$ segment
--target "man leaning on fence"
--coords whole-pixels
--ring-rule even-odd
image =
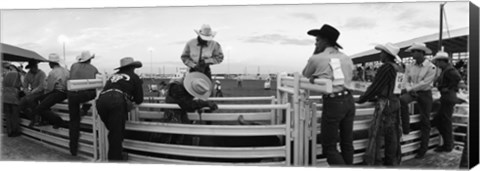
[[[39,97],[40,102],[33,110],[33,119],[30,126],[38,125],[35,118],[39,116],[46,120],[56,128],[57,128],[65,124],[61,117],[50,111],[50,107],[65,100],[67,97],[66,93],[67,87],[67,81],[69,78],[69,73],[67,69],[63,68],[60,64],[61,60],[58,54],[53,53],[49,55],[49,65],[52,70],[49,73],[46,79],[46,86],[45,92],[47,93]]]
[[[399,47],[390,43],[386,43],[388,44],[375,46],[375,49],[380,50],[380,59],[383,65],[379,67],[378,72],[375,76],[371,85],[367,89],[365,93],[359,97],[358,103],[363,103],[369,100],[376,100],[374,115],[368,131],[369,135],[366,151],[364,157],[365,163],[369,165],[378,165],[395,166],[400,164],[401,158],[400,138],[402,133],[400,123],[400,104],[399,97],[394,92],[397,73],[401,70],[399,65],[394,61],[402,61],[398,55]],[[382,159],[381,148],[384,143],[384,159]]]
[[[437,148],[433,151],[440,152],[452,152],[454,144],[453,143],[452,120],[452,115],[454,111],[454,107],[457,101],[458,85],[461,79],[461,76],[457,69],[454,68],[450,62],[450,59],[447,53],[440,51],[435,56],[432,60],[433,63],[442,70],[440,75],[435,84],[437,88],[441,95],[440,100],[441,105],[433,121],[433,123],[437,128],[441,136],[443,141],[443,145]]]
[[[89,90],[69,91],[67,92],[69,112],[70,121],[69,124],[69,137],[70,141],[69,146],[71,155],[75,156],[77,155],[79,134],[81,116],[86,115],[86,114],[90,107],[90,105],[84,104],[82,109],[80,109],[80,104],[90,101],[96,97],[96,93],[95,89],[87,89]],[[95,79],[97,73],[99,73],[96,67],[91,64],[91,60],[96,55],[91,55],[89,51],[83,51],[77,58],[77,63],[72,64],[70,71],[70,80],[89,79]]]
[[[210,101],[206,101],[210,95],[212,91],[212,85],[211,81],[205,74],[198,72],[189,72],[184,77],[177,79],[172,79],[168,86],[165,102],[169,104],[178,104],[180,107],[180,109],[166,109],[164,118],[162,122],[172,123],[176,123],[189,124],[191,123],[188,117],[187,112],[193,112],[200,109],[204,108],[208,108],[209,111],[213,111],[218,108],[216,103]],[[167,134],[161,139],[162,143],[173,144],[188,144],[190,140],[185,139],[184,135]]]
[[[431,128],[430,121],[430,115],[432,108],[433,99],[431,90],[433,86],[433,82],[436,75],[437,69],[429,60],[425,58],[425,54],[430,54],[431,50],[422,43],[414,43],[405,51],[411,53],[415,62],[409,66],[407,68],[404,75],[403,84],[404,89],[400,98],[401,105],[402,123],[409,123],[409,110],[408,106],[410,102],[417,101],[417,105],[420,112],[420,124],[421,140],[420,147],[415,158],[423,158],[428,149],[428,145],[430,137],[430,132]],[[404,134],[408,134],[410,130],[409,124],[402,124]]]
[[[323,95],[323,106],[321,122],[321,140],[323,153],[326,157],[329,165],[351,165],[353,162],[353,156],[354,152],[353,145],[353,124],[355,113],[355,106],[354,99],[349,89],[353,76],[354,65],[351,59],[343,53],[339,51],[342,47],[336,42],[340,34],[338,30],[329,25],[325,24],[319,29],[314,29],[307,32],[307,34],[316,37],[315,50],[313,56],[310,57],[306,66],[303,71],[303,76],[308,77],[313,84],[314,78],[321,78],[333,80],[333,93]],[[340,139],[341,154],[337,149],[337,143]]]
[[[119,70],[108,79],[96,102],[96,107],[99,115],[102,121],[108,130],[108,142],[109,146],[108,153],[108,160],[113,161],[125,160],[127,158],[122,153],[123,149],[122,145],[125,131],[125,123],[129,112],[137,105],[143,103],[143,83],[139,76],[133,71],[137,68],[142,67],[142,63],[138,61],[134,61],[134,59],[130,57],[125,57],[120,60],[120,67],[114,68]]]

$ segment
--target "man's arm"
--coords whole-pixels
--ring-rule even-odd
[[[214,45],[212,55],[212,57],[210,58],[205,59],[205,63],[208,64],[218,64],[222,62],[224,58],[223,52],[221,48],[221,45],[217,42],[215,42]]]
[[[31,92],[32,94],[35,93],[43,91],[46,88],[41,84],[38,85],[38,86],[34,88]],[[46,77],[46,74],[43,72],[39,72],[38,78],[33,78],[36,79],[38,79],[39,83],[43,83],[41,82],[45,81]],[[33,80],[35,81],[37,80]]]
[[[445,74],[445,78],[446,76],[450,82],[448,84],[448,89],[451,90],[458,90],[458,83],[460,82],[461,78],[461,77],[458,71],[455,70],[457,69],[452,68],[454,69],[452,69],[448,72]],[[440,91],[442,91],[441,89]]]
[[[190,50],[189,43],[187,43],[185,47],[181,56],[181,59],[184,64],[190,68],[194,68],[196,65],[196,64],[192,59],[190,56]]]

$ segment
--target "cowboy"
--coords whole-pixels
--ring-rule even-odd
[[[430,134],[430,115],[432,108],[433,99],[431,90],[433,86],[433,82],[436,74],[436,68],[430,61],[425,58],[425,54],[430,54],[431,50],[422,43],[413,43],[405,52],[411,52],[415,62],[406,68],[403,81],[402,83],[404,88],[400,97],[401,107],[402,123],[409,123],[409,114],[408,105],[410,102],[417,101],[421,117],[420,125],[421,139],[421,145],[415,158],[423,158],[428,149],[428,145]],[[410,130],[409,124],[402,124],[404,134],[408,134]]]
[[[59,127],[65,123],[62,118],[52,112],[48,112],[51,106],[55,105],[57,103],[64,101],[67,97],[66,93],[67,87],[67,81],[69,78],[69,72],[64,68],[60,64],[60,56],[55,53],[49,54],[49,65],[52,70],[49,73],[46,79],[46,87],[45,92],[47,93],[37,99],[41,102],[33,110],[33,119],[29,126],[37,125],[35,118],[39,116],[51,123],[55,129]]]
[[[14,65],[10,63],[3,63],[3,70],[5,74],[3,77],[2,85],[2,90],[3,112],[5,113],[6,123],[6,131],[8,137],[15,137],[20,135],[20,128],[19,124],[20,122],[19,113],[20,107],[19,109],[20,94],[22,85],[20,69]]]
[[[32,118],[31,114],[33,109],[37,104],[37,98],[44,94],[44,88],[43,84],[46,78],[46,76],[45,72],[38,68],[38,61],[29,61],[27,66],[25,67],[29,70],[26,75],[23,82],[23,90],[25,94],[25,98],[24,96],[20,101],[20,109],[27,117]]]
[[[181,56],[181,59],[186,66],[190,68],[189,72],[193,72],[196,71],[201,72],[211,79],[211,72],[210,65],[220,64],[223,61],[224,57],[221,47],[219,43],[213,40],[216,33],[217,32],[213,32],[210,26],[206,24],[203,24],[200,30],[193,30],[198,34],[197,38],[188,41],[185,47]]]
[[[144,95],[143,92],[143,83],[139,76],[133,71],[137,68],[142,67],[142,63],[138,61],[134,61],[133,57],[125,57],[120,60],[120,67],[114,69],[119,70],[119,71],[112,75],[107,81],[96,102],[96,107],[99,115],[102,121],[108,130],[108,140],[109,144],[108,155],[108,160],[114,161],[115,160],[125,160],[124,155],[121,154],[123,149],[122,144],[124,137],[126,119],[129,112],[137,105],[142,103]]]
[[[80,122],[81,116],[86,114],[90,107],[90,105],[84,104],[82,109],[80,109],[80,104],[90,101],[96,97],[96,93],[95,89],[90,89],[86,90],[74,91],[69,90],[67,93],[68,100],[69,114],[70,121],[69,124],[69,137],[70,141],[69,143],[70,151],[71,155],[75,156],[77,155],[78,143],[80,128]],[[72,64],[70,71],[70,80],[89,79],[96,79],[96,74],[100,74],[99,73],[96,67],[91,64],[91,59],[95,58],[95,54],[91,55],[89,51],[83,51],[77,58],[77,63]],[[82,110],[82,112],[79,111]]]
[[[208,112],[218,109],[217,105],[213,102],[207,100],[210,95],[212,91],[212,85],[211,81],[205,74],[198,72],[190,72],[183,77],[178,79],[174,79],[168,84],[168,88],[166,97],[165,102],[170,104],[174,103],[179,105],[181,109],[169,109],[165,110],[165,114],[163,122],[172,123],[176,123],[189,124],[191,123],[188,117],[187,112],[193,112],[200,109],[204,108],[208,108]],[[185,142],[184,136],[180,135],[180,136],[168,134],[163,140],[164,143],[175,144],[184,144]]]
[[[458,70],[454,68],[450,62],[450,58],[446,52],[440,51],[433,57],[432,61],[436,66],[442,70],[442,71],[436,83],[437,88],[441,95],[440,100],[441,105],[433,121],[437,127],[438,130],[443,140],[443,145],[436,148],[434,151],[439,152],[451,152],[453,148],[452,121],[452,116],[457,99],[458,85],[461,79],[461,75],[459,74]]]
[[[375,49],[380,51],[380,59],[383,64],[379,69],[371,85],[367,89],[365,93],[359,97],[358,103],[363,103],[367,101],[377,99],[373,118],[369,128],[369,136],[366,151],[364,157],[364,161],[369,165],[380,165],[395,166],[400,164],[401,158],[401,153],[400,138],[402,133],[400,123],[400,102],[398,96],[394,92],[397,73],[401,70],[399,65],[394,61],[402,61],[398,55],[399,47],[390,43],[386,43],[388,44],[375,46]],[[383,144],[384,141],[385,148],[384,153],[385,159],[382,161],[380,150]]]
[[[328,24],[324,24],[320,29],[313,29],[307,32],[307,34],[316,37],[315,49],[302,73],[305,77],[309,78],[312,84],[316,78],[329,79],[333,81],[333,93],[323,95],[323,106],[329,106],[324,108],[322,112],[321,129],[322,145],[323,153],[327,158],[328,165],[351,165],[353,162],[353,123],[355,112],[355,103],[350,90],[352,87],[350,86],[353,76],[354,65],[351,59],[343,53],[337,50],[343,48],[336,42],[340,34],[338,30]],[[340,138],[340,142],[341,154],[337,149],[337,142]],[[341,133],[339,136],[339,130]]]

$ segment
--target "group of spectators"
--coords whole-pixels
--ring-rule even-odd
[[[352,86],[351,82],[356,73],[363,73],[361,68],[357,70],[350,58],[340,51],[342,47],[337,42],[340,32],[332,26],[325,24],[319,29],[312,29],[306,33],[316,38],[314,53],[309,59],[302,73],[313,83],[315,79],[320,78],[333,80],[333,93],[323,93],[322,100],[323,105],[321,123],[321,129],[322,149],[329,165],[353,165],[353,125],[355,113],[355,103],[361,104],[370,101],[375,102],[375,111],[368,130],[369,136],[364,161],[368,165],[377,165],[396,166],[401,164],[401,149],[400,142],[402,134],[406,135],[410,133],[409,111],[408,106],[410,102],[417,101],[420,114],[420,128],[421,136],[420,147],[417,151],[415,158],[420,159],[424,157],[428,149],[431,125],[430,116],[433,101],[432,88],[436,87],[441,95],[440,100],[441,108],[435,116],[433,123],[438,129],[443,140],[443,144],[435,149],[436,152],[451,152],[453,148],[452,125],[452,115],[454,106],[458,101],[456,95],[461,77],[458,71],[451,63],[451,58],[446,52],[440,51],[429,61],[425,56],[433,52],[423,43],[414,43],[405,51],[412,54],[415,63],[404,67],[398,54],[400,50],[398,46],[388,43],[373,47],[381,52],[379,54],[382,64],[373,76],[366,78],[373,82],[356,101],[352,95]],[[337,148],[337,142],[340,142],[340,152]],[[380,154],[382,147],[384,147],[384,154]]]

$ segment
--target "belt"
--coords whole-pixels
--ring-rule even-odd
[[[129,95],[118,89],[107,89],[109,90],[102,91],[100,94],[100,95],[105,94],[109,92],[117,92],[122,94],[128,98],[129,99],[131,99]]]
[[[86,92],[91,91],[95,91],[95,89],[86,89],[88,90],[83,90],[73,91],[69,90],[68,92],[75,93]]]
[[[347,90],[342,90],[344,91],[334,92],[329,94],[325,94],[324,93],[323,98],[331,98],[344,96],[349,94],[351,93]]]

